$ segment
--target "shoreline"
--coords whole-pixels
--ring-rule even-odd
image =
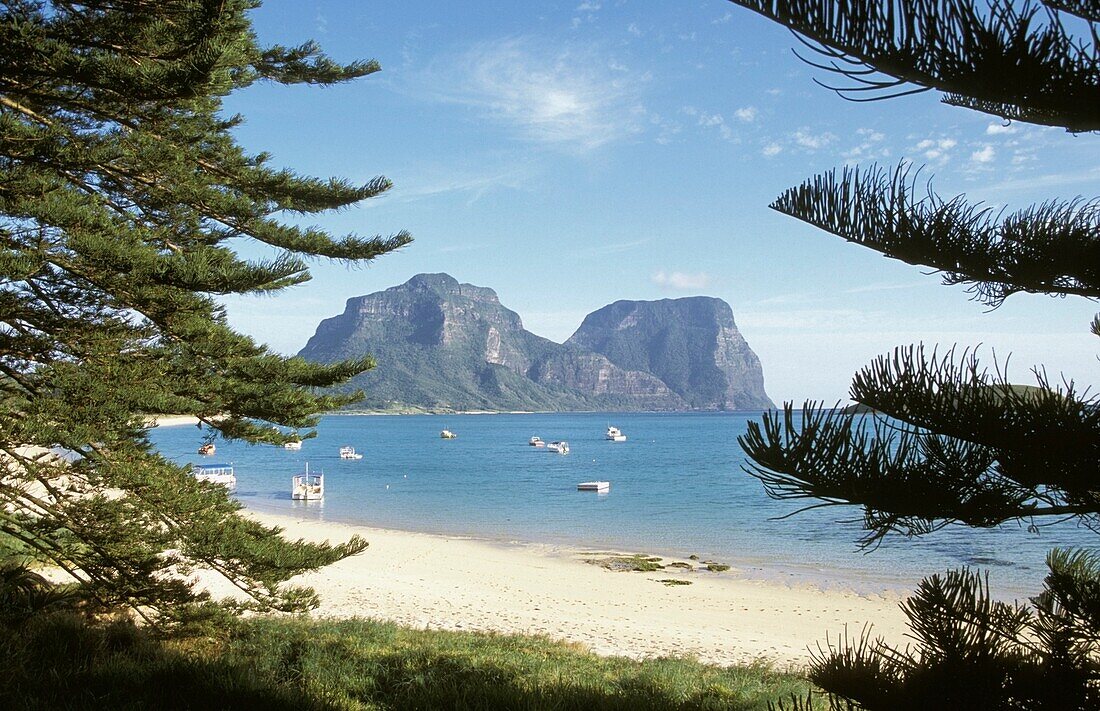
[[[853,591],[748,578],[734,570],[722,572],[668,568],[647,572],[615,572],[584,561],[598,554],[571,547],[530,543],[496,542],[467,537],[409,532],[314,520],[244,508],[244,514],[267,525],[279,526],[288,539],[343,541],[358,532],[371,546],[359,555],[297,578],[292,582],[315,588],[323,600],[313,616],[325,618],[369,617],[419,628],[541,635],[584,646],[594,653],[640,659],[665,656],[692,656],[704,662],[725,665],[766,661],[782,669],[804,667],[811,657],[810,649],[845,634],[855,638],[869,624],[892,644],[904,644],[905,619],[899,608],[900,594],[861,594]],[[228,593],[212,579],[204,578],[214,595]],[[662,562],[697,566],[700,562],[666,558]],[[665,584],[664,580],[687,581],[691,584]]]

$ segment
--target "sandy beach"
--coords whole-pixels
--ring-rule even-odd
[[[392,621],[417,628],[537,634],[579,644],[599,654],[644,658],[688,654],[708,663],[727,664],[766,660],[782,668],[803,666],[810,658],[810,648],[845,633],[854,638],[871,622],[876,634],[903,646],[905,627],[897,595],[877,596],[744,579],[734,570],[718,573],[702,570],[665,569],[652,572],[614,572],[583,561],[600,555],[550,546],[496,543],[471,539],[369,528],[251,512],[258,521],[282,527],[289,539],[343,541],[357,532],[371,543],[366,552],[295,580],[318,589],[323,601],[315,616],[344,618],[356,616]],[[690,580],[690,585],[667,586],[663,579]]]

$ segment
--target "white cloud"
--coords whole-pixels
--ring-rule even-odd
[[[762,150],[762,154],[766,157],[771,157],[776,155],[782,152],[783,148],[778,143],[772,142],[765,146]]]
[[[714,20],[710,23],[715,25],[728,23],[732,20],[733,16],[733,12],[727,12],[721,17]]]
[[[581,3],[576,9],[577,12],[593,12],[598,11],[601,7],[601,3],[589,0]]]
[[[678,290],[696,290],[705,289],[710,283],[711,277],[704,272],[693,274],[675,271],[670,273],[660,270],[652,278],[653,282],[662,287]]]
[[[636,78],[609,58],[599,56],[596,48],[540,44],[528,38],[511,38],[478,44],[445,68],[438,65],[428,78],[432,98],[470,107],[484,116],[507,126],[523,139],[583,151],[590,150],[639,132],[641,128],[639,117],[644,114],[639,95],[644,78]]]
[[[932,161],[936,161],[941,165],[947,162],[950,158],[950,152],[957,144],[956,140],[948,138],[941,138],[937,139],[924,139],[918,142],[915,146],[915,150],[920,151],[925,159]]]
[[[1008,125],[1000,123],[996,123],[987,125],[986,132],[987,135],[992,135],[1011,134],[1016,132],[1016,127],[1012,125]]]
[[[637,24],[632,22],[627,26],[627,32],[637,37],[643,36],[643,32],[642,32]]]
[[[971,160],[978,163],[990,163],[995,157],[995,151],[992,145],[986,144],[983,148],[971,154]]]
[[[737,109],[734,113],[735,117],[739,120],[748,123],[752,122],[756,119],[758,111],[755,107],[750,106]]]
[[[812,134],[803,129],[798,131],[794,135],[795,143],[801,147],[811,150],[817,150],[833,142],[837,137],[833,134],[829,132],[824,132],[820,134]]]

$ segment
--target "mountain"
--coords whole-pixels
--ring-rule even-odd
[[[654,301],[618,301],[589,314],[566,344],[603,355],[620,368],[650,373],[658,377],[685,401],[690,409],[701,410],[767,409],[774,406],[764,389],[761,364],[736,327],[731,307],[722,300],[708,296]]]
[[[713,397],[709,401],[698,394],[707,390],[692,374],[676,374],[672,356],[654,357],[642,367],[615,361],[619,348],[607,353],[581,344],[583,327],[565,344],[558,344],[526,331],[518,314],[504,307],[491,289],[460,283],[448,274],[419,274],[400,286],[348,300],[343,314],[322,321],[299,355],[312,361],[329,362],[372,354],[379,366],[354,378],[347,387],[363,389],[368,395],[356,408],[387,410],[423,409],[432,411],[477,410],[511,411],[642,410],[724,409],[732,406],[750,408],[771,406],[766,396],[756,400]],[[715,379],[734,369],[714,365]],[[756,366],[755,378],[762,384],[758,361],[744,345]],[[728,325],[742,345],[730,312]],[[713,349],[719,359],[726,357],[723,349]],[[693,383],[693,389],[682,389],[680,382]],[[669,333],[688,333],[680,325]],[[726,380],[722,387],[736,390]],[[725,333],[724,323],[714,331]],[[685,365],[699,362],[684,358]],[[654,302],[617,302],[643,304]]]

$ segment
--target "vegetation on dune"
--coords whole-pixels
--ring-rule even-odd
[[[766,709],[769,698],[805,695],[809,686],[804,679],[759,665],[721,668],[683,659],[634,660],[596,656],[572,645],[537,637],[413,630],[386,623],[358,620],[331,622],[263,619],[239,620],[218,630],[216,635],[157,640],[126,621],[91,626],[69,615],[41,616],[21,628],[0,627],[0,652],[7,662],[0,667],[0,707],[11,709],[168,709],[249,708],[309,710],[499,709],[616,710],[677,709],[747,711]]]
[[[859,406],[838,411],[822,403],[806,403],[797,419],[791,403],[753,423],[739,441],[752,461],[747,468],[773,497],[862,507],[866,547],[893,533],[916,538],[952,524],[985,528],[1015,521],[1030,529],[1067,518],[1100,532],[1100,397],[1078,392],[1070,379],[1057,387],[1037,368],[1036,386],[1022,387],[981,366],[973,352],[928,353],[917,345],[877,359],[855,377],[850,395]],[[1100,131],[1100,13],[1095,2],[935,0],[835,2],[831,0],[731,0],[793,30],[804,41],[806,57],[831,77],[823,83],[849,99],[874,99],[929,90],[942,91],[943,102],[1015,121],[1062,127],[1075,134]],[[1092,552],[1051,551],[1044,589],[1027,607],[994,602],[981,575],[968,569],[930,576],[904,605],[915,644],[900,650],[868,636],[826,645],[812,666],[811,679],[827,691],[833,709],[1094,709],[1100,707],[1100,559]],[[1053,200],[1012,213],[920,191],[917,170],[904,161],[895,168],[848,168],[813,178],[779,196],[772,208],[889,257],[938,271],[946,284],[965,284],[976,299],[994,308],[1017,292],[1100,298],[1100,198]],[[1100,315],[1090,329],[1100,337]],[[800,700],[796,708],[810,708],[813,700]]]

